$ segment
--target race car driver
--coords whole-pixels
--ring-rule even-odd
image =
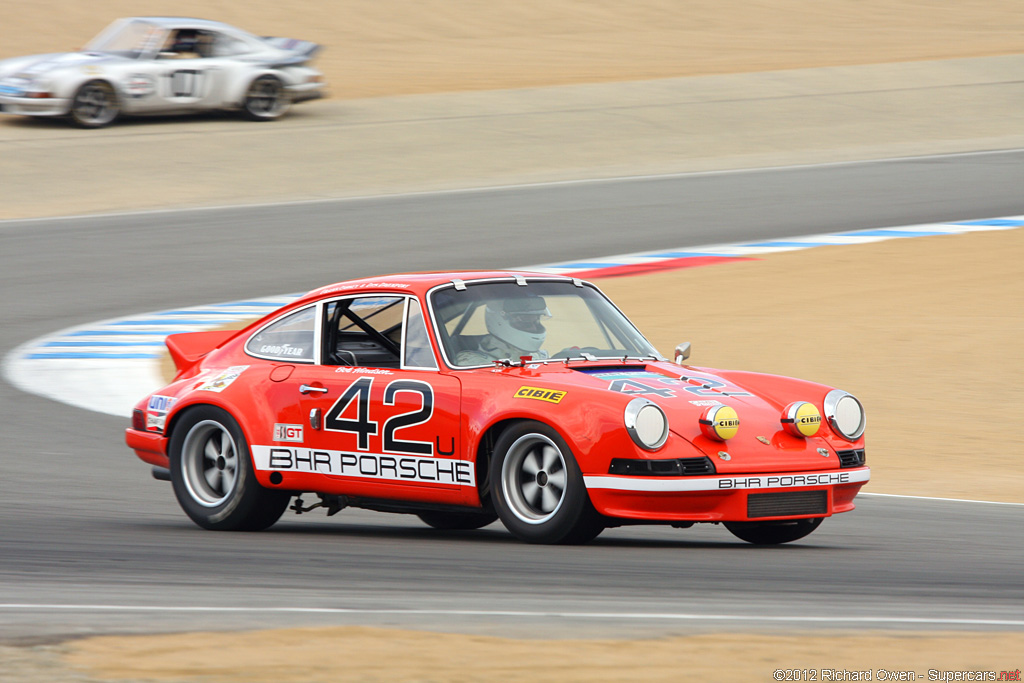
[[[516,361],[523,357],[547,358],[547,353],[541,350],[547,331],[542,321],[552,317],[542,297],[536,295],[493,301],[486,305],[485,322],[488,333],[480,341],[476,349],[463,350],[456,355],[456,364],[462,366],[487,364],[495,360],[506,359]]]

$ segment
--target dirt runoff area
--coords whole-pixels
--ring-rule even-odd
[[[875,468],[871,491],[1021,502],[1024,442],[1015,427],[1024,413],[1024,276],[1024,230],[1013,231],[918,239],[780,254],[760,260],[599,282],[666,353],[683,339],[694,343],[693,363],[795,375],[842,387],[862,397],[869,412],[869,463]],[[1024,4],[1016,0],[768,0],[636,0],[627,3],[535,0],[381,0],[377,2],[232,0],[50,0],[8,12],[0,26],[0,57],[75,48],[117,16],[145,14],[196,15],[230,22],[257,33],[314,40],[328,46],[319,60],[335,99],[630,80],[1024,53]],[[878,672],[1019,670],[1023,634],[842,634],[841,643],[828,634],[758,635],[726,634],[639,641],[533,641],[362,628],[332,628],[226,634],[102,637],[32,648],[0,648],[4,671],[12,680],[135,681],[566,681],[663,680],[768,681],[776,669],[851,672]]]
[[[337,97],[346,98],[632,80],[830,66],[1024,53],[1024,5],[1016,0],[691,0],[633,0],[625,3],[588,0],[416,0],[292,0],[286,3],[267,0],[96,0],[87,4],[73,0],[48,0],[7,13],[0,25],[0,57],[68,50],[81,46],[115,17],[142,15],[196,16],[231,23],[259,35],[274,35],[316,41],[326,48],[317,61]]]

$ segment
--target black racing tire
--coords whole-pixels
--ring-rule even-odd
[[[256,78],[248,87],[243,102],[243,111],[246,117],[255,121],[266,121],[278,119],[287,112],[291,104],[289,96],[282,81],[274,75],[263,75]]]
[[[204,405],[188,409],[175,424],[169,443],[169,452],[172,487],[181,507],[198,526],[211,530],[238,531],[256,531],[268,528],[278,520],[287,508],[291,494],[265,489],[256,480],[247,442],[239,426],[227,411],[217,407]]]
[[[73,96],[69,113],[73,122],[80,127],[92,129],[107,126],[117,119],[120,113],[120,103],[114,87],[108,81],[98,80],[91,80],[80,86]]]
[[[823,517],[797,520],[764,522],[724,522],[725,527],[738,538],[749,543],[760,545],[775,545],[791,542],[805,537],[814,531],[822,523]]]
[[[583,544],[595,538],[605,528],[604,519],[594,508],[589,498],[579,466],[564,439],[552,427],[536,421],[522,421],[505,430],[497,441],[490,465],[491,498],[498,516],[509,531],[524,542],[546,544]]]
[[[497,514],[490,512],[446,512],[427,511],[416,514],[420,519],[430,527],[441,530],[474,530],[482,528],[497,520]]]

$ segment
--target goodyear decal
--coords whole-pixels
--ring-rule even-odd
[[[565,396],[567,392],[563,390],[552,390],[534,387],[524,386],[518,389],[514,395],[515,398],[521,398],[539,400],[558,404]]]

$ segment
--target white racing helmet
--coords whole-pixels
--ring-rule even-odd
[[[488,332],[502,341],[524,351],[537,352],[544,342],[547,331],[541,321],[551,317],[543,298],[535,295],[493,301],[487,304],[485,312],[485,321]]]

